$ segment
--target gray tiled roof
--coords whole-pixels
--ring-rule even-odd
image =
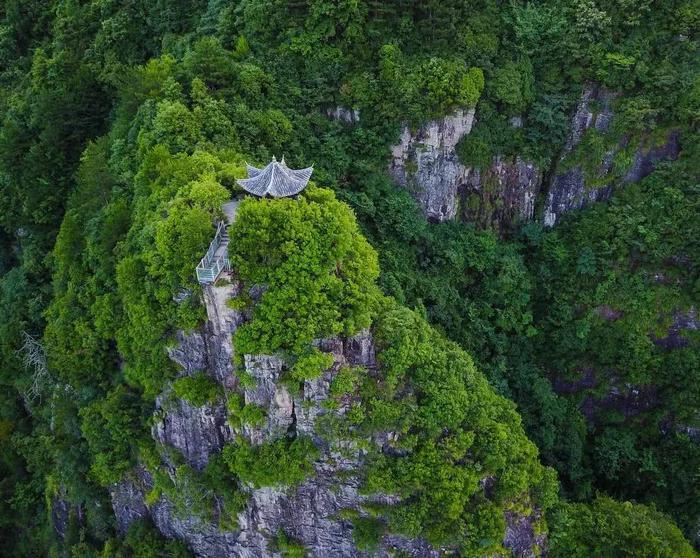
[[[250,193],[261,197],[268,195],[278,198],[297,194],[305,188],[313,171],[312,167],[298,170],[294,170],[287,167],[283,158],[280,163],[273,157],[272,161],[262,170],[247,164],[248,179],[237,179],[238,184]]]

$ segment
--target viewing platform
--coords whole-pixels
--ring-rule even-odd
[[[259,197],[269,196],[275,198],[295,196],[305,188],[313,171],[313,167],[297,170],[288,168],[283,158],[279,163],[273,155],[271,162],[265,167],[260,169],[246,164],[248,179],[238,179],[237,183],[246,191]],[[205,255],[200,261],[196,268],[197,279],[202,284],[214,283],[221,273],[230,272],[230,262],[228,256],[229,237],[227,227],[234,222],[240,200],[232,200],[221,206],[226,220],[217,222],[215,235]]]
[[[198,281],[203,284],[214,283],[221,273],[230,271],[230,264],[228,256],[228,251],[229,237],[227,228],[235,219],[236,211],[240,200],[231,200],[223,205],[222,208],[226,220],[217,222],[217,227],[215,235],[205,255],[200,261],[196,268],[196,273]]]

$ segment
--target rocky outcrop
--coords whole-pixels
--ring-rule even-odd
[[[483,228],[510,229],[514,223],[533,218],[536,198],[539,192],[542,180],[542,171],[534,165],[518,157],[511,161],[501,157],[494,157],[491,165],[484,169],[467,167],[460,162],[455,147],[465,135],[469,134],[475,121],[474,109],[466,110],[461,109],[439,120],[431,121],[413,133],[407,126],[403,129],[399,143],[392,148],[392,157],[389,171],[397,183],[408,190],[417,201],[428,219],[438,222],[459,218]],[[512,127],[522,127],[522,119],[518,117],[511,119]]]
[[[641,180],[653,172],[658,162],[665,160],[673,160],[677,158],[680,153],[680,139],[678,131],[673,131],[667,135],[665,142],[659,145],[649,145],[648,140],[641,143],[635,152],[634,159],[632,164],[625,174],[622,180],[622,184],[627,184],[637,182]]]
[[[186,463],[197,470],[203,469],[208,462],[210,455],[221,451],[225,443],[233,438],[232,431],[227,422],[227,414],[223,402],[218,402],[196,407],[186,401],[174,397],[169,391],[156,398],[156,411],[155,416],[161,419],[154,423],[151,431],[153,438],[162,445],[178,449],[181,453]]]
[[[180,368],[180,376],[188,376],[200,372],[207,373],[229,390],[236,386],[232,360],[232,333],[245,318],[241,313],[228,307],[226,301],[239,292],[236,284],[226,284],[218,287],[208,286],[204,287],[204,300],[209,318],[202,331],[178,332],[176,336],[178,344],[169,351],[169,356]],[[181,452],[187,464],[199,471],[205,467],[211,454],[220,452],[226,442],[232,440],[233,434],[227,420],[227,413],[223,400],[196,407],[185,401],[174,397],[168,387],[156,400],[152,437],[164,446],[175,448]]]
[[[650,137],[637,138],[633,146],[629,137],[624,137],[605,151],[600,161],[584,169],[581,164],[571,162],[571,158],[589,130],[595,130],[602,134],[608,133],[614,116],[613,104],[618,94],[596,84],[587,84],[583,91],[570,122],[569,137],[550,177],[544,185],[544,170],[519,157],[510,160],[496,155],[487,169],[470,168],[460,163],[456,148],[461,138],[470,133],[475,120],[474,110],[460,109],[445,117],[428,122],[416,131],[405,125],[397,144],[392,147],[389,172],[397,184],[410,192],[430,221],[439,222],[457,218],[484,228],[507,231],[520,222],[539,219],[548,227],[553,226],[564,213],[584,207],[592,203],[609,199],[615,188],[640,180],[649,175],[660,160],[677,158],[680,150],[678,132],[671,131],[661,143],[654,143]],[[526,126],[521,117],[515,116],[508,121],[514,129]],[[617,155],[622,155],[629,165],[626,169],[615,163]],[[542,209],[536,216],[536,205]]]
[[[569,136],[558,165],[559,169],[554,174],[548,188],[542,218],[544,225],[550,227],[554,225],[562,214],[573,210],[580,209],[592,203],[609,199],[616,187],[641,180],[650,174],[661,159],[676,159],[680,150],[677,132],[671,132],[662,145],[652,145],[649,138],[643,138],[634,149],[633,162],[622,176],[615,176],[613,172],[613,162],[619,151],[630,149],[630,137],[623,137],[620,142],[609,147],[603,154],[592,177],[589,170],[588,176],[581,164],[571,166],[563,165],[580,144],[585,134],[591,129],[603,134],[608,132],[614,115],[613,102],[617,94],[596,84],[589,84],[585,86],[571,121]]]
[[[505,511],[506,527],[506,531],[504,541],[504,546],[510,550],[516,556],[523,558],[533,558],[547,556],[547,534],[536,527],[541,524],[543,519],[541,512],[535,510],[531,515],[525,515],[510,511]]]
[[[579,209],[592,202],[608,199],[612,191],[611,185],[604,185],[593,188],[587,187],[584,170],[579,164],[554,176],[548,190],[543,216],[544,226],[553,226],[561,214],[574,209]],[[561,157],[562,161],[574,151],[590,128],[602,133],[607,133],[613,117],[611,104],[616,95],[607,89],[590,84],[584,90],[571,120],[569,136]],[[604,156],[598,171],[598,176],[605,176],[610,170],[615,151],[610,149]]]
[[[455,218],[458,210],[458,192],[467,179],[469,169],[460,163],[455,149],[460,139],[471,131],[474,121],[474,109],[461,109],[441,119],[429,122],[413,133],[407,126],[403,129],[399,143],[392,148],[392,159],[389,170],[397,183],[408,190],[418,202],[427,217],[435,221],[442,221]]]
[[[279,381],[284,367],[284,362],[278,356],[258,355],[245,355],[245,369],[248,375],[255,380],[254,386],[244,388],[244,399],[246,405],[256,405],[264,410],[267,418],[263,426],[244,425],[244,435],[252,444],[257,445],[267,440],[283,436],[293,425],[295,421],[295,407],[293,399],[285,385]]]
[[[73,519],[79,525],[83,524],[84,518],[83,506],[72,504],[67,498],[57,495],[52,498],[50,512],[52,525],[57,536],[61,539],[65,539]]]
[[[354,124],[360,121],[360,113],[359,109],[353,109],[341,106],[337,106],[335,107],[330,107],[326,109],[326,116],[332,120],[338,121],[347,124]]]
[[[680,311],[676,312],[665,336],[661,337],[652,336],[652,339],[655,344],[669,350],[681,348],[688,346],[689,342],[686,333],[700,330],[700,322],[697,311],[695,307],[691,307],[685,311]]]
[[[117,528],[120,533],[125,533],[131,524],[141,519],[150,517],[150,512],[145,503],[145,495],[144,484],[150,484],[150,476],[145,469],[141,467],[137,467],[133,474],[111,487],[110,493],[113,509],[115,513]]]
[[[231,362],[232,352],[231,334],[247,317],[229,307],[227,300],[240,292],[235,284],[207,288],[204,294],[209,320],[200,331],[178,334],[179,344],[170,351],[171,358],[180,365],[180,375],[204,372],[221,383],[226,398],[242,394],[245,404],[259,406],[265,413],[261,424],[232,427],[228,422],[223,401],[196,407],[173,397],[168,389],[158,398],[152,434],[160,447],[179,451],[163,451],[158,473],[173,479],[175,493],[153,491],[154,478],[146,467],[139,467],[110,490],[119,531],[124,532],[133,521],[148,517],[164,536],[184,541],[198,558],[263,558],[275,556],[274,539],[281,532],[304,545],[308,557],[315,558],[359,558],[368,556],[355,547],[352,524],[344,512],[365,515],[363,506],[372,503],[393,504],[399,499],[389,494],[364,495],[360,491],[364,453],[355,442],[326,435],[323,419],[346,414],[352,403],[352,395],[327,406],[334,377],[346,366],[360,367],[370,374],[376,373],[378,365],[371,331],[363,331],[353,337],[320,339],[316,343],[318,349],[332,356],[332,364],[316,378],[304,381],[294,390],[283,382],[288,365],[277,355],[244,355],[245,381],[239,380]],[[283,436],[310,436],[320,454],[313,464],[313,473],[297,487],[266,487],[240,486],[248,497],[244,509],[237,515],[235,529],[228,523],[219,524],[220,498],[215,494],[211,513],[199,514],[192,511],[200,508],[197,498],[212,498],[202,489],[185,489],[180,480],[177,454],[196,471],[202,469],[212,457],[236,436],[241,436],[254,446]],[[417,558],[436,558],[443,553],[422,540],[387,534],[382,539],[376,556],[386,558],[400,553]],[[506,517],[508,525],[506,542],[519,550],[539,545],[528,518]],[[396,437],[393,432],[380,432],[370,439],[381,447],[389,448]],[[519,556],[532,556],[524,549]]]
[[[502,231],[510,229],[515,223],[532,220],[535,210],[535,203],[542,181],[542,172],[538,167],[517,157],[513,162],[498,156],[493,159],[492,165],[486,169],[470,169],[465,184],[466,201],[462,214],[463,218],[468,222],[476,224],[480,228],[490,228]]]

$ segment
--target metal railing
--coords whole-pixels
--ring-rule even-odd
[[[199,266],[196,268],[197,278],[200,283],[211,283],[215,281],[219,274],[223,271],[230,271],[230,262],[228,258],[224,256],[221,256],[214,261],[210,267],[201,267]]]
[[[222,221],[218,221],[217,228],[214,239],[211,242],[207,251],[205,255],[202,259],[200,263],[204,262],[207,267],[211,264],[216,252],[220,246],[222,241],[222,237],[226,230],[226,224]]]
[[[220,273],[225,270],[230,272],[230,264],[227,253],[222,254],[218,257],[215,256],[223,241],[223,236],[226,231],[226,224],[221,220],[217,226],[216,234],[209,247],[205,255],[200,261],[196,268],[196,272],[197,278],[200,283],[209,283],[214,282]]]

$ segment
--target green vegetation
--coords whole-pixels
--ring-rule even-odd
[[[280,530],[275,540],[275,549],[281,554],[283,558],[304,558],[306,555],[306,551],[303,544],[287,536],[283,530]]]
[[[384,533],[384,527],[381,522],[372,518],[357,517],[353,522],[353,539],[358,549],[365,552],[372,553],[376,552],[381,538]]]
[[[302,482],[313,470],[312,463],[318,453],[317,449],[311,440],[305,437],[297,437],[293,439],[282,438],[256,446],[252,446],[245,440],[241,438],[224,448],[223,455],[224,459],[231,471],[243,482],[250,483],[256,487],[280,485],[293,486]]]
[[[236,221],[231,228],[230,260],[245,285],[265,285],[263,297],[255,306],[252,321],[237,329],[235,341],[237,355],[267,353],[283,350],[299,357],[290,375],[299,380],[312,378],[324,368],[327,357],[317,351],[309,353],[311,342],[317,338],[340,334],[350,335],[369,325],[372,314],[372,300],[377,297],[374,282],[379,272],[375,253],[359,232],[350,208],[335,199],[332,192],[309,187],[298,199],[271,200],[247,198],[239,207]]]
[[[195,406],[200,406],[214,402],[221,394],[221,386],[203,373],[200,372],[192,376],[187,376],[179,378],[173,382],[173,388],[175,396],[185,400]]]
[[[691,556],[670,518],[696,547],[700,500],[697,479],[700,445],[688,434],[698,427],[698,334],[679,325],[698,301],[698,192],[700,97],[697,49],[699,7],[693,0],[648,1],[608,0],[521,1],[275,2],[86,2],[8,0],[0,10],[0,409],[0,539],[8,556],[182,556],[181,546],[138,524],[121,541],[115,530],[107,487],[129,473],[138,460],[157,474],[162,455],[149,446],[153,400],[173,381],[175,393],[197,404],[219,398],[220,390],[200,376],[181,380],[168,354],[178,330],[191,331],[205,318],[193,269],[210,241],[222,202],[237,194],[245,160],[258,163],[285,152],[291,167],[313,162],[315,183],[299,200],[245,200],[231,234],[234,265],[246,287],[267,286],[257,305],[246,293],[235,304],[254,313],[236,337],[237,352],[282,352],[289,363],[288,380],[298,382],[318,375],[331,361],[311,347],[315,338],[353,333],[374,323],[382,366],[377,376],[345,368],[335,376],[329,406],[348,403],[347,419],[337,430],[359,437],[389,426],[399,433],[395,456],[372,451],[364,485],[416,496],[355,525],[358,544],[370,550],[383,529],[421,535],[476,555],[501,552],[504,509],[548,508],[548,534],[555,556]],[[657,146],[671,130],[679,130],[683,157],[616,195],[610,203],[570,216],[552,232],[530,223],[504,237],[460,223],[427,224],[408,193],[393,186],[385,171],[390,149],[405,122],[413,128],[456,109],[476,108],[476,125],[457,148],[462,162],[486,169],[495,155],[532,161],[548,174],[568,137],[570,114],[587,82],[597,82],[614,92],[614,118],[607,134],[590,133],[563,165],[578,163],[595,186],[602,153],[627,136],[630,143],[614,155],[612,177],[623,176],[632,161],[632,145]],[[190,495],[205,518],[213,500],[226,503],[221,525],[230,527],[245,498],[238,483],[294,485],[311,473],[314,447],[306,438],[286,438],[256,448],[234,443],[200,474],[176,460],[181,493],[161,470],[152,497]],[[264,411],[227,394],[231,424],[263,424]],[[72,508],[69,534],[60,541],[51,524],[51,508],[58,497]],[[325,116],[337,106],[359,110],[360,120],[352,125]],[[487,475],[497,476],[492,495],[478,484]],[[557,470],[562,496],[557,499],[552,469]],[[286,553],[303,552],[288,541]]]
[[[372,454],[365,487],[368,492],[383,491],[403,497],[403,503],[386,510],[390,530],[412,537],[422,536],[435,545],[461,546],[463,552],[475,552],[486,545],[500,548],[505,526],[501,518],[477,536],[471,533],[475,525],[482,525],[483,514],[502,514],[505,507],[531,494],[536,495],[539,507],[545,509],[557,500],[557,486],[555,473],[540,466],[535,446],[527,440],[513,405],[493,392],[485,378],[476,371],[469,356],[435,331],[417,314],[387,301],[375,327],[383,373],[380,382],[367,376],[361,389],[364,419],[358,427],[363,431],[390,431],[398,434],[394,453],[378,452]],[[482,478],[497,479],[491,494],[485,494]]]
[[[122,542],[115,539],[108,540],[101,552],[95,552],[86,544],[79,544],[72,548],[72,556],[78,557],[95,558],[186,558],[192,556],[183,543],[163,538],[155,527],[142,520],[131,525]]]
[[[551,523],[552,532],[551,545],[552,555],[556,558],[586,558],[592,556],[607,556],[644,558],[648,557],[673,558],[692,557],[697,556],[680,531],[667,517],[651,508],[626,502],[622,503],[605,497],[598,497],[591,506],[579,504],[565,504],[553,513]]]
[[[700,209],[695,176],[697,160],[690,152],[672,167],[662,169],[638,185],[631,185],[608,205],[595,207],[553,231],[543,234],[532,229],[526,232],[529,261],[540,287],[533,301],[534,325],[538,330],[532,356],[543,377],[556,377],[573,387],[587,374],[596,380],[565,391],[565,404],[578,410],[589,397],[601,403],[588,409],[588,428],[574,435],[570,426],[550,427],[547,444],[539,443],[547,460],[559,469],[567,491],[578,498],[588,498],[596,488],[617,497],[651,503],[672,516],[688,533],[700,514],[697,485],[693,473],[700,465],[700,448],[678,425],[696,425],[700,392],[698,388],[698,333],[674,329],[673,322],[684,317],[697,299],[698,269],[693,263],[700,255],[697,240],[700,230],[696,212]],[[606,398],[613,389],[620,389],[625,398],[606,405]],[[550,412],[544,406],[537,413]]]

